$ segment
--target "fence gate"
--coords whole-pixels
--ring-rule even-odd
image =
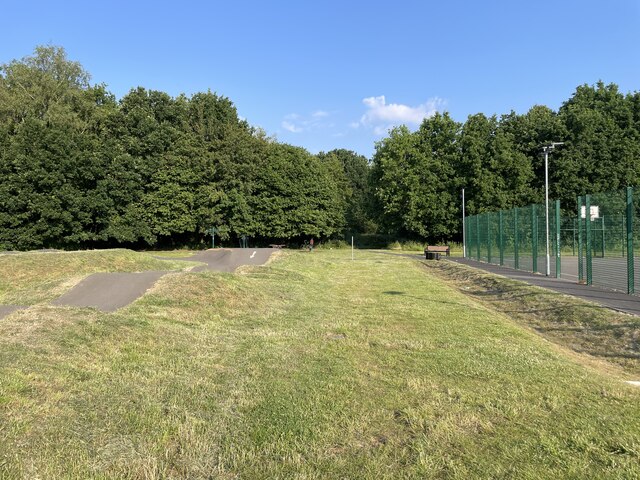
[[[637,270],[634,252],[634,229],[637,222],[633,221],[638,211],[635,205],[632,186],[625,190],[581,196],[578,200],[578,251],[579,281],[588,285],[594,285],[626,292],[631,294],[635,293],[636,274]]]

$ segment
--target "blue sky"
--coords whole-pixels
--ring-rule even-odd
[[[231,98],[242,117],[284,142],[305,147],[314,153],[343,147],[368,156],[390,126],[405,123],[414,129],[423,117],[445,109],[459,122],[474,113],[525,113],[532,105],[541,104],[557,109],[583,83],[617,83],[623,92],[640,90],[640,0],[473,1],[310,1],[108,2],[4,2],[0,24],[0,64],[31,54],[36,45],[51,44],[65,47],[70,59],[79,61],[91,74],[94,82],[104,83],[119,98],[138,85],[175,95],[210,90]]]

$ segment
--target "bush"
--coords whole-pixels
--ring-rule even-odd
[[[348,244],[345,240],[335,239],[331,239],[321,243],[318,247],[318,248],[329,249],[339,249],[350,248],[350,244]]]
[[[421,242],[411,241],[406,241],[401,244],[402,250],[411,251],[420,251],[420,252],[424,251],[425,246],[426,245]]]

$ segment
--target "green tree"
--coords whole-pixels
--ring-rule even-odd
[[[458,189],[460,182],[455,173],[455,168],[460,156],[458,144],[460,125],[445,113],[425,119],[417,132],[412,133],[404,126],[393,129],[389,137],[378,143],[373,160],[372,182],[379,211],[379,222],[384,231],[410,237],[420,237],[431,241],[444,240],[456,232],[459,208]]]
[[[637,120],[634,116],[634,95],[623,95],[614,84],[606,85],[599,81],[595,86],[583,85],[577,88],[573,96],[562,105],[559,115],[567,131],[565,147],[554,154],[554,162],[560,165],[555,183],[555,187],[565,202],[575,204],[575,197],[581,194],[619,189],[627,185],[635,185],[640,179],[640,138]]]
[[[336,162],[342,174],[336,173],[336,179],[339,183],[338,187],[343,194],[346,206],[345,217],[347,231],[372,233],[377,228],[371,219],[370,196],[370,178],[371,168],[367,158],[352,151],[344,149],[336,149],[326,153],[322,153],[318,156],[325,161],[332,161]]]
[[[104,160],[98,153],[103,123],[102,111],[113,108],[114,102],[103,86],[89,86],[87,73],[77,63],[67,60],[63,49],[55,47],[38,47],[34,55],[2,65],[0,79],[0,125],[2,148],[0,155],[0,242],[7,248],[33,248],[49,246],[76,246],[82,243],[98,240],[108,201],[97,186],[104,167]]]

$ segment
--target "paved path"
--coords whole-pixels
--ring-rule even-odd
[[[640,315],[640,296],[631,295],[594,286],[581,285],[576,282],[563,278],[559,279],[529,272],[521,271],[460,257],[440,257],[445,261],[451,261],[481,269],[488,272],[548,289],[596,303],[615,310],[635,315]],[[392,255],[397,255],[418,260],[425,260],[424,254],[415,253],[399,254],[386,253]],[[575,267],[577,271],[577,261]]]
[[[569,295],[600,304],[607,307],[635,315],[640,315],[640,297],[597,287],[582,285],[566,279],[559,279],[538,274],[510,269],[505,267],[480,262],[466,258],[450,257],[448,260],[478,268],[496,274]]]
[[[149,271],[137,273],[97,273],[88,276],[68,292],[52,302],[53,305],[59,305],[81,307],[92,307],[107,312],[112,312],[131,303],[144,294],[160,278],[168,272],[164,271]]]
[[[18,310],[24,309],[28,307],[25,306],[13,305],[0,305],[0,319]]]
[[[266,263],[270,257],[276,250],[269,248],[244,249],[238,248],[236,249],[211,249],[203,251],[189,257],[180,258],[172,257],[155,257],[161,259],[178,261],[201,262],[206,264],[193,268],[192,272],[210,271],[231,272],[235,271],[238,267],[245,265],[262,265]]]

